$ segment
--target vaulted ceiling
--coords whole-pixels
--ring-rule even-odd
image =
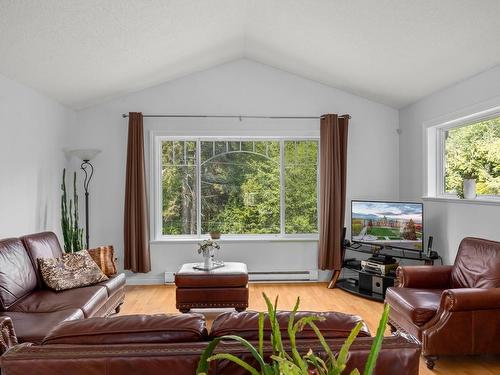
[[[431,93],[500,63],[500,0],[194,0],[0,0],[0,73],[32,87],[73,108],[82,108],[110,98],[151,86],[234,59],[246,57],[397,108],[407,105]]]

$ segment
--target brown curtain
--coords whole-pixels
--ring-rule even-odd
[[[319,248],[319,268],[323,270],[334,270],[332,281],[334,285],[342,266],[342,244],[346,201],[347,147],[349,117],[332,114],[328,114],[321,117],[320,124],[320,225]]]
[[[146,185],[144,151],[143,120],[143,113],[129,112],[128,138],[125,191],[124,243],[124,268],[133,272],[148,273],[151,269],[149,241],[149,234],[148,215],[146,195]]]

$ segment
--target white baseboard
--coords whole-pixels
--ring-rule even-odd
[[[330,280],[332,271],[312,270],[309,275],[310,277],[303,276],[297,277],[297,274],[274,273],[268,273],[268,275],[264,277],[262,273],[258,273],[260,277],[256,277],[256,273],[251,272],[249,276],[250,282],[277,283],[312,282],[326,282]],[[165,272],[164,274],[138,277],[132,274],[127,274],[127,285],[153,285],[174,284],[174,272]]]
[[[150,285],[165,284],[165,280],[160,276],[152,276],[150,277],[140,277],[142,278],[136,277],[127,277],[126,281],[127,285]]]
[[[292,281],[318,281],[318,270],[305,270],[303,271],[249,271],[249,281],[256,281],[283,282]]]

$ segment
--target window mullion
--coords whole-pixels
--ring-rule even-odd
[[[437,171],[437,191],[439,196],[443,196],[445,193],[445,139],[444,134],[445,130],[439,129],[437,133],[437,141],[438,143],[436,148],[437,150],[437,158],[438,162]]]
[[[153,175],[155,180],[154,189],[155,210],[154,223],[155,239],[161,238],[163,234],[163,208],[162,167],[162,143],[160,139],[155,139],[153,147],[154,158],[153,163]]]
[[[285,168],[284,145],[284,140],[280,140],[280,230],[281,236],[285,236],[285,179]]]
[[[196,140],[196,187],[197,185],[196,192],[196,199],[197,203],[196,204],[197,226],[197,236],[201,236],[201,144],[200,140]]]

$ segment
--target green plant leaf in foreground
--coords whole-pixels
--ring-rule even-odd
[[[265,318],[264,313],[260,312],[258,318],[258,334],[259,338],[258,347],[258,351],[260,356],[263,357],[263,351],[264,331],[264,320]]]
[[[295,322],[300,300],[298,299],[290,316],[287,327],[292,355],[288,354],[283,347],[280,328],[277,317],[277,298],[274,305],[267,296],[263,294],[267,306],[271,327],[272,352],[269,363],[265,363],[263,350],[265,313],[259,313],[258,327],[259,331],[259,341],[257,350],[249,341],[235,335],[229,335],[216,338],[208,344],[200,359],[196,374],[201,375],[208,375],[209,362],[219,360],[228,360],[238,365],[253,375],[307,375],[311,373],[319,375],[342,375],[346,368],[350,348],[363,326],[360,321],[352,330],[339,351],[336,358],[324,337],[314,322],[324,320],[324,316],[312,315],[303,317]],[[324,360],[314,354],[312,350],[302,357],[297,349],[296,340],[296,334],[308,325],[315,332],[328,359]],[[372,375],[382,344],[389,313],[389,306],[386,305],[366,363],[363,375]],[[260,370],[234,355],[229,353],[221,353],[213,354],[216,347],[222,340],[236,341],[244,346],[258,362]],[[355,369],[350,372],[350,375],[360,375],[359,370]]]
[[[332,375],[340,375],[346,366],[349,351],[350,347],[359,333],[363,326],[363,322],[358,322],[356,326],[353,328],[348,337],[342,346],[339,352],[337,359],[337,364],[338,370],[333,372]]]
[[[258,351],[251,343],[244,339],[238,336],[232,335],[226,335],[214,339],[209,344],[202,354],[197,369],[196,374],[200,375],[207,374],[208,370],[209,362],[216,359],[218,354],[212,355],[213,352],[218,344],[223,340],[232,340],[238,342],[247,348],[252,355],[258,362],[263,372],[266,367],[266,365],[263,359],[260,355]]]
[[[234,355],[226,353],[222,353],[220,354],[216,354],[207,359],[209,360],[208,361],[224,359],[231,361],[237,364],[249,372],[253,375],[261,375],[261,373],[251,366],[244,361]]]
[[[372,375],[374,370],[379,353],[381,348],[388,319],[390,308],[389,304],[385,304],[384,309],[378,328],[376,336],[372,344],[369,356],[366,363],[363,375]]]
[[[292,351],[293,359],[296,365],[298,365],[303,373],[307,373],[307,363],[302,358],[296,347],[296,332],[300,324],[294,325],[295,316],[300,304],[300,298],[298,297],[294,308],[291,313],[289,318],[287,331],[289,336],[291,351]]]

